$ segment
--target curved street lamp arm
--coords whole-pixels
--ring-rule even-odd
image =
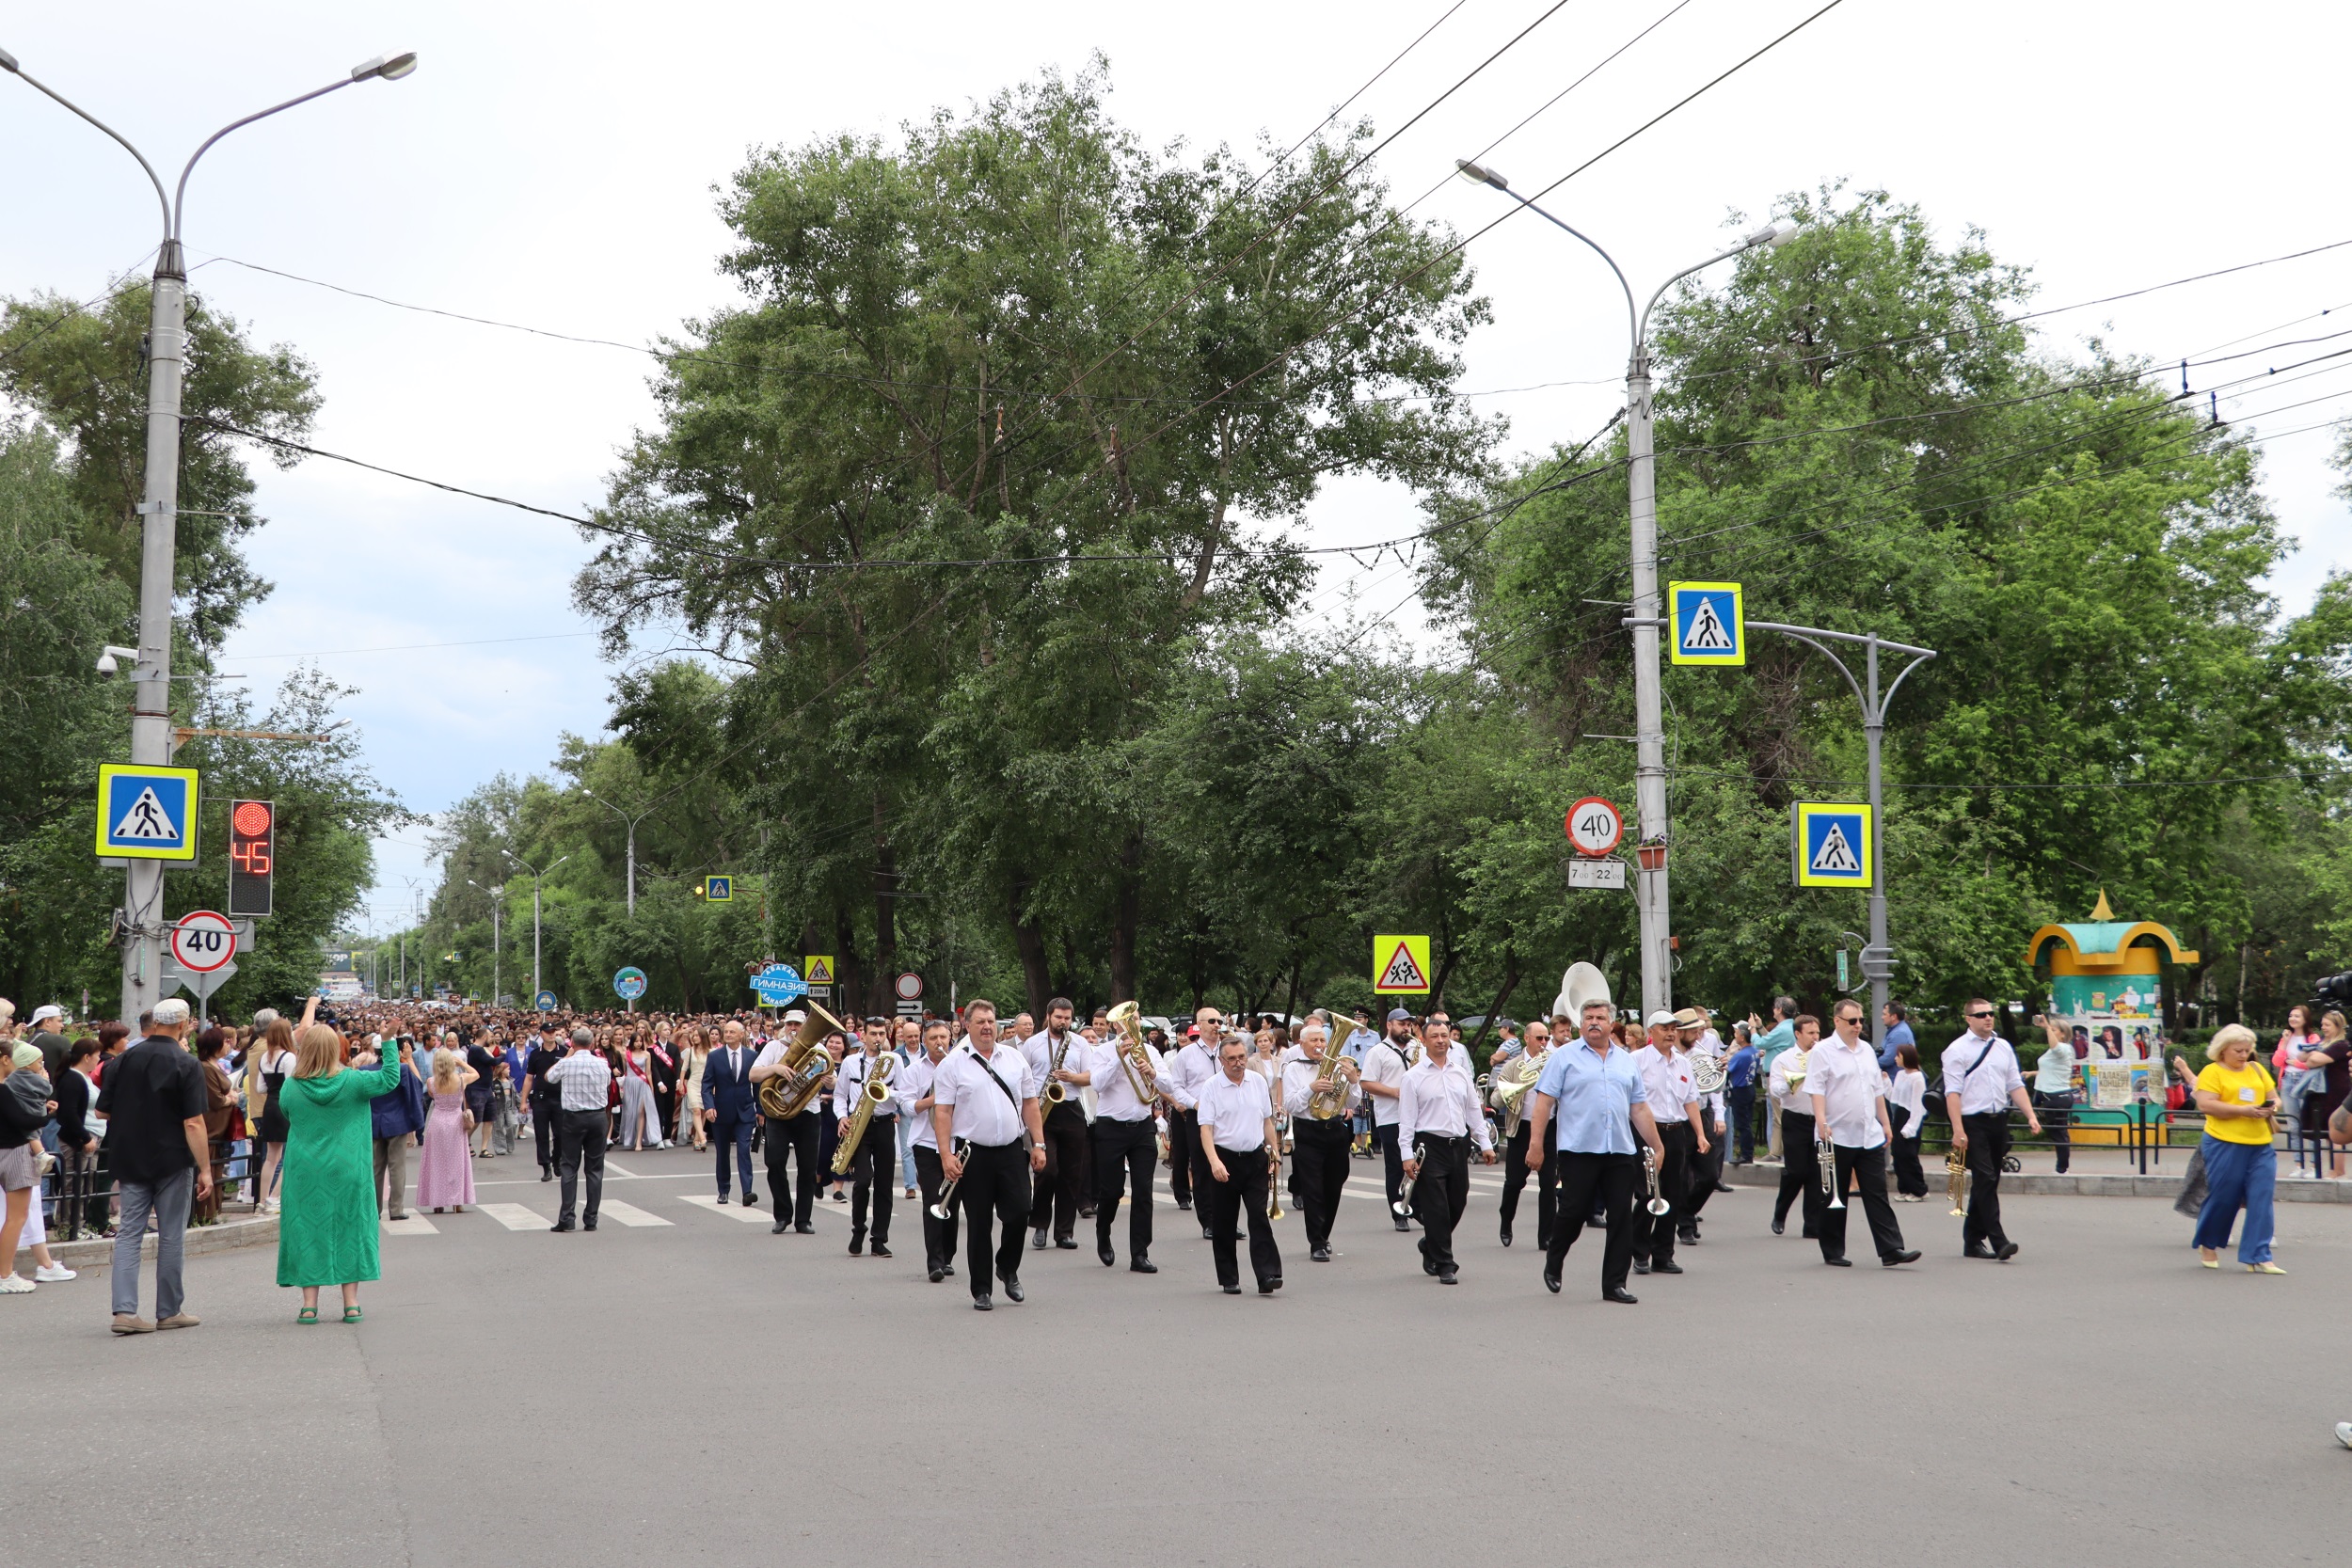
[[[1906,678],[1928,661],[1938,656],[1935,652],[1931,651],[1920,654],[1898,674],[1885,690],[1881,700],[1881,722],[1889,707],[1896,691]]]
[[[360,77],[347,76],[333,83],[238,119],[215,132],[196,150],[183,167],[167,214],[167,238],[177,240],[179,236],[186,184],[196,164],[211,147],[236,129],[349,86]]]
[[[174,237],[174,215],[170,202],[167,199],[160,179],[153,167],[140,151],[118,132],[68,99],[24,72],[15,64],[14,57],[0,53],[0,59],[8,71],[72,113],[103,133],[131,153],[150,178],[158,198],[164,222],[164,239],[167,243]]]
[[[1679,281],[1723,261],[1740,255],[1761,242],[1751,237],[1740,244],[1708,258],[1670,277],[1661,285],[1641,312],[1637,328],[1637,341],[1645,344],[1649,316],[1665,293]]]
[[[1626,297],[1629,331],[1637,350],[1641,336],[1639,321],[1636,316],[1633,293],[1622,270],[1608,252],[1589,236],[1562,220],[1536,203],[1507,187],[1501,187],[1506,195],[1584,244],[1607,263],[1617,279]]]

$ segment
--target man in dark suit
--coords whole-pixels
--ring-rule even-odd
[[[731,1019],[723,1026],[721,1045],[707,1057],[702,1093],[704,1119],[712,1126],[719,1202],[725,1203],[728,1194],[730,1148],[735,1154],[740,1180],[741,1205],[756,1206],[751,1153],[752,1136],[758,1112],[751,1072],[757,1053],[746,1043],[746,1030],[741,1022]]]

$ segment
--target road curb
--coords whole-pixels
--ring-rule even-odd
[[[2070,1173],[2064,1175],[2029,1173],[2005,1175],[2000,1185],[2004,1194],[2024,1195],[2177,1198],[2183,1187],[2183,1176],[2089,1175]],[[2310,1180],[2281,1175],[2275,1184],[2275,1201],[2352,1204],[2352,1179]],[[1778,1187],[1781,1166],[1747,1165],[1725,1168],[1724,1180],[1734,1186]],[[1940,1190],[1945,1174],[1939,1160],[1929,1173],[1931,1188]],[[2175,1150],[2185,1164],[2190,1150]]]
[[[184,1234],[184,1255],[190,1257],[277,1241],[279,1216],[272,1214],[223,1220],[211,1226],[189,1226]],[[69,1242],[53,1242],[50,1249],[58,1261],[70,1267],[109,1264],[114,1255],[115,1240],[108,1238],[93,1238]],[[142,1261],[154,1258],[157,1243],[151,1230],[142,1243]]]

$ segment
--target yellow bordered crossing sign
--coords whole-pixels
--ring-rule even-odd
[[[1792,870],[1797,887],[1870,887],[1872,879],[1873,837],[1872,808],[1867,804],[1810,802],[1795,802],[1791,819]]]
[[[106,764],[100,767],[96,807],[96,854],[101,857],[192,863],[197,860],[199,780],[197,768],[151,765]]]
[[[834,983],[834,958],[828,955],[805,955],[803,974],[805,983],[813,988],[821,986],[829,987]]]
[[[1668,584],[1667,611],[1671,663],[1677,665],[1742,666],[1746,663],[1742,585],[1733,582],[1676,582]]]
[[[1373,964],[1374,990],[1380,993],[1426,993],[1431,990],[1430,940],[1427,935],[1382,934],[1374,937]]]

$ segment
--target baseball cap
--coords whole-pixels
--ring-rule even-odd
[[[56,1005],[44,1005],[35,1010],[31,1017],[31,1022],[36,1025],[50,1020],[62,1020],[64,1015],[61,1007]]]
[[[1677,1017],[1674,1012],[1660,1008],[1649,1015],[1647,1021],[1647,1026],[1675,1026],[1677,1022]]]
[[[1412,1022],[1413,1016],[1408,1010],[1401,1007],[1391,1009],[1387,1016],[1387,1022]]]

